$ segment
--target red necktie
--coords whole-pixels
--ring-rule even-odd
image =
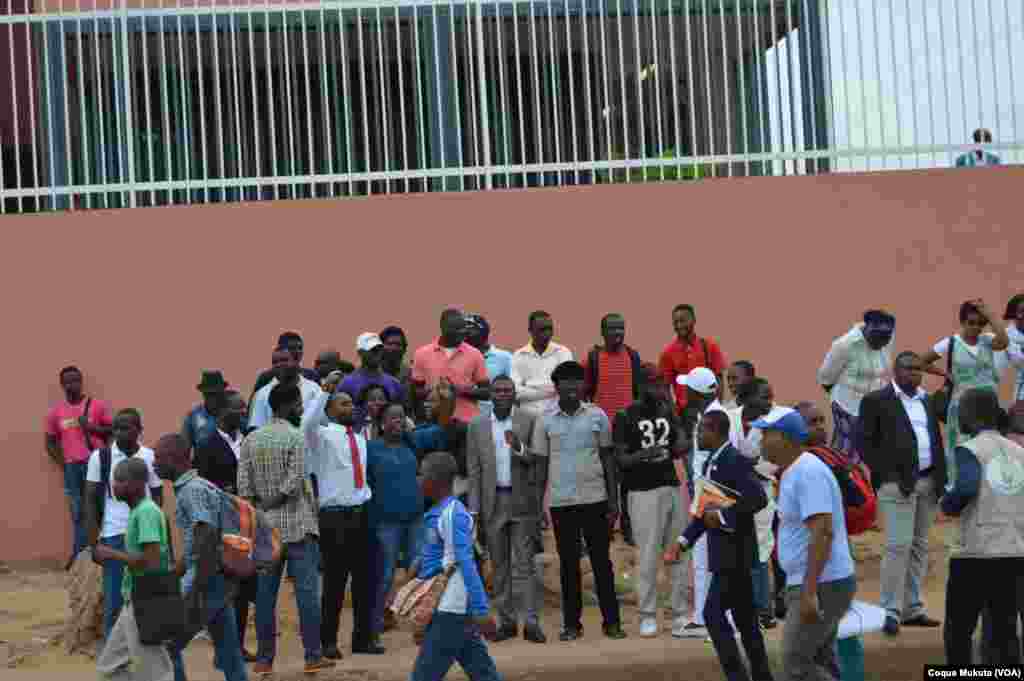
[[[347,427],[347,431],[348,439],[354,472],[355,489],[362,489],[364,485],[364,478],[360,454],[356,438],[352,427]]]

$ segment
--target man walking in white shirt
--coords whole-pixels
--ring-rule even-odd
[[[273,417],[273,412],[269,401],[270,393],[277,385],[282,384],[286,387],[297,387],[301,393],[303,406],[307,406],[323,392],[318,384],[302,375],[298,360],[292,352],[286,349],[276,349],[272,356],[272,366],[275,376],[270,383],[259,390],[253,398],[248,426],[249,430],[255,430],[269,424]]]
[[[513,354],[511,365],[511,377],[515,384],[519,408],[535,417],[539,417],[557,405],[557,394],[550,375],[559,364],[573,360],[573,354],[569,349],[552,341],[554,334],[554,325],[551,315],[543,311],[535,311],[529,315],[529,332],[532,340]]]
[[[325,382],[326,392],[321,392],[305,407],[301,427],[306,447],[307,468],[317,476],[319,495],[320,550],[324,560],[321,635],[323,655],[330,659],[342,659],[337,644],[340,615],[350,574],[352,579],[353,620],[352,647],[354,653],[381,654],[385,651],[372,637],[369,532],[366,511],[372,492],[366,482],[367,444],[363,435],[354,430],[354,406],[351,394],[335,391],[343,375],[335,371]],[[334,421],[326,426],[321,426],[326,410]]]

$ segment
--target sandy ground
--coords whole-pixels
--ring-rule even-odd
[[[506,681],[543,681],[547,679],[585,678],[589,681],[617,681],[632,678],[720,681],[723,677],[710,642],[673,640],[666,631],[657,639],[639,639],[635,608],[624,598],[623,616],[630,639],[610,642],[600,636],[600,614],[594,605],[587,608],[584,624],[587,636],[571,645],[556,641],[559,622],[558,602],[549,596],[543,623],[550,640],[547,645],[530,644],[520,640],[490,646],[493,655]],[[0,678],[28,678],[65,679],[95,678],[94,661],[85,655],[67,656],[54,637],[60,632],[65,614],[64,573],[16,570],[0,576]],[[898,681],[922,678],[922,665],[942,662],[941,630],[904,630],[899,638],[890,640],[877,633],[865,638],[867,679],[871,681]],[[319,675],[326,681],[395,681],[407,679],[417,651],[408,632],[394,631],[383,637],[389,653],[378,657],[347,655],[335,671]],[[275,678],[287,681],[300,679],[302,661],[294,602],[287,584],[281,596],[281,637]],[[930,570],[926,586],[926,601],[933,616],[942,619],[946,573],[945,538],[952,525],[943,523],[933,530]],[[856,539],[860,599],[877,602],[880,533],[870,532]],[[213,669],[211,644],[197,641],[186,652],[186,667],[192,681],[215,681],[224,677]],[[781,632],[781,627],[766,633],[769,650],[777,661]],[[625,572],[631,559],[629,548],[617,541],[617,561]],[[456,667],[447,678],[464,679],[465,675]],[[255,633],[250,628],[248,645],[255,649]],[[341,638],[344,642],[350,625],[345,621]]]

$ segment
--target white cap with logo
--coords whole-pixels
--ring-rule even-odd
[[[705,367],[698,367],[687,373],[689,374],[677,376],[676,380],[677,384],[691,388],[697,392],[705,395],[712,394],[717,390],[718,384],[715,374],[709,369]]]
[[[378,334],[369,332],[367,332],[360,335],[357,340],[356,348],[358,352],[369,352],[375,348],[384,345]]]

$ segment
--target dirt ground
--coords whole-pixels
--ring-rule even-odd
[[[518,640],[490,646],[497,665],[507,681],[538,681],[585,678],[589,681],[617,681],[644,676],[650,681],[686,678],[693,681],[720,681],[723,677],[711,644],[696,640],[676,641],[666,631],[657,639],[639,639],[636,611],[629,596],[624,597],[623,616],[630,639],[610,642],[600,636],[600,615],[595,605],[587,606],[584,623],[586,637],[572,644],[558,643],[559,613],[556,594],[550,593],[542,622],[549,637],[548,645],[537,645]],[[67,656],[56,637],[61,631],[67,605],[62,572],[12,570],[0,574],[0,678],[76,679],[95,676],[94,660],[84,655]],[[904,630],[898,639],[888,639],[877,633],[865,637],[867,681],[902,681],[922,678],[923,664],[943,662],[941,630]],[[379,657],[347,655],[335,671],[319,675],[325,681],[397,681],[407,679],[417,651],[408,632],[396,631],[384,635],[387,654]],[[301,679],[302,652],[297,633],[297,620],[291,590],[286,584],[280,599],[281,635],[275,679],[290,681]],[[946,539],[951,523],[936,525],[932,537],[930,569],[926,585],[926,602],[933,617],[942,618],[946,575]],[[858,598],[877,603],[881,532],[870,532],[855,540],[860,584]],[[186,652],[186,665],[191,681],[216,681],[224,677],[212,667],[212,648],[208,642],[195,642]],[[631,550],[617,539],[616,558],[619,574],[627,574],[632,561]],[[769,650],[777,661],[781,632],[781,627],[766,633]],[[545,581],[551,584],[558,566],[548,559],[545,569]],[[467,678],[457,667],[447,677],[453,680]],[[255,633],[250,629],[247,639],[250,649],[255,649]],[[351,629],[345,621],[341,638]]]

